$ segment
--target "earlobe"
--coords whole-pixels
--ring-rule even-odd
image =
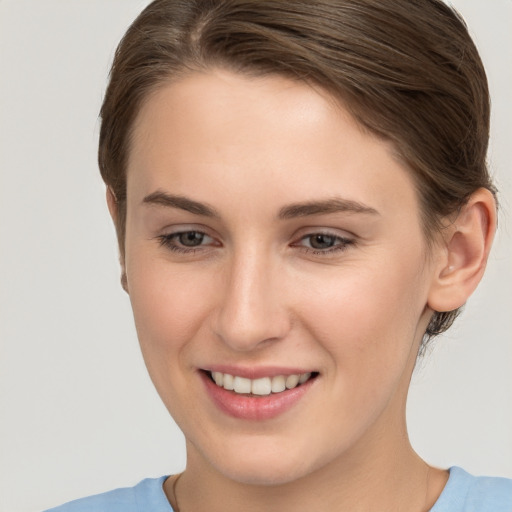
[[[451,225],[447,227],[444,244],[440,249],[440,254],[428,300],[429,307],[435,311],[441,312],[454,310],[464,305],[479,283],[483,275],[495,233],[497,220],[495,199],[492,193],[486,189],[480,188],[470,198]]]
[[[121,283],[121,285],[124,291],[129,294],[128,284],[126,272],[123,267],[120,281]]]

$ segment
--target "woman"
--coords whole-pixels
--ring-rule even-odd
[[[418,356],[430,339],[448,328],[483,276],[496,225],[495,191],[485,165],[489,125],[489,101],[484,68],[463,23],[454,12],[439,1],[335,1],[295,2],[158,0],[149,5],[129,29],[117,51],[102,111],[99,162],[119,243],[123,286],[130,296],[142,352],[155,388],[187,439],[187,466],[181,474],[143,482],[137,486],[74,502],[56,510],[173,510],[177,511],[254,510],[504,511],[512,509],[512,482],[504,479],[474,478],[458,468],[447,470],[429,466],[413,450],[406,434],[405,407],[410,378]]]

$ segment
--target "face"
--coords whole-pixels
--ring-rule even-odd
[[[342,464],[382,445],[392,449],[405,418],[406,394],[419,343],[431,313],[426,305],[431,276],[415,190],[410,176],[387,144],[362,131],[342,107],[322,91],[277,76],[255,79],[220,71],[191,75],[160,90],[147,99],[137,120],[129,162],[125,269],[136,325],[146,365],[162,400],[186,435],[189,459],[243,483],[286,483],[333,464]]]

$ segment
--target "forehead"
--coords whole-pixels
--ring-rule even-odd
[[[242,202],[263,193],[269,206],[286,200],[305,201],[321,196],[341,195],[347,199],[370,203],[377,209],[393,207],[417,211],[416,193],[408,172],[394,156],[391,145],[365,132],[339,103],[323,90],[279,76],[256,78],[216,70],[211,72],[193,74],[175,83],[170,83],[157,90],[146,100],[134,125],[133,139],[128,168],[128,193],[140,197],[160,188],[170,189],[174,193],[189,195],[191,186],[199,199],[211,203],[213,198],[223,199],[240,197]]]

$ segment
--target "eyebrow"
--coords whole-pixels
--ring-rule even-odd
[[[184,210],[193,214],[207,217],[218,218],[221,217],[214,208],[205,204],[190,199],[183,196],[170,194],[157,190],[144,198],[142,202],[146,204],[151,204]]]
[[[288,205],[280,209],[278,216],[279,219],[286,220],[294,218],[343,212],[375,215],[379,215],[379,212],[373,208],[356,201],[339,198],[331,198],[326,200],[316,201],[312,201]],[[219,213],[212,207],[206,204],[198,202],[180,195],[174,195],[158,190],[143,198],[142,202],[146,204],[151,204],[184,210],[193,214],[213,218],[220,218]]]
[[[279,213],[279,218],[284,220],[299,217],[328,214],[342,212],[364,214],[375,215],[379,215],[379,212],[373,208],[356,201],[339,198],[332,198],[327,200],[317,201],[313,201],[289,205],[282,208]]]

